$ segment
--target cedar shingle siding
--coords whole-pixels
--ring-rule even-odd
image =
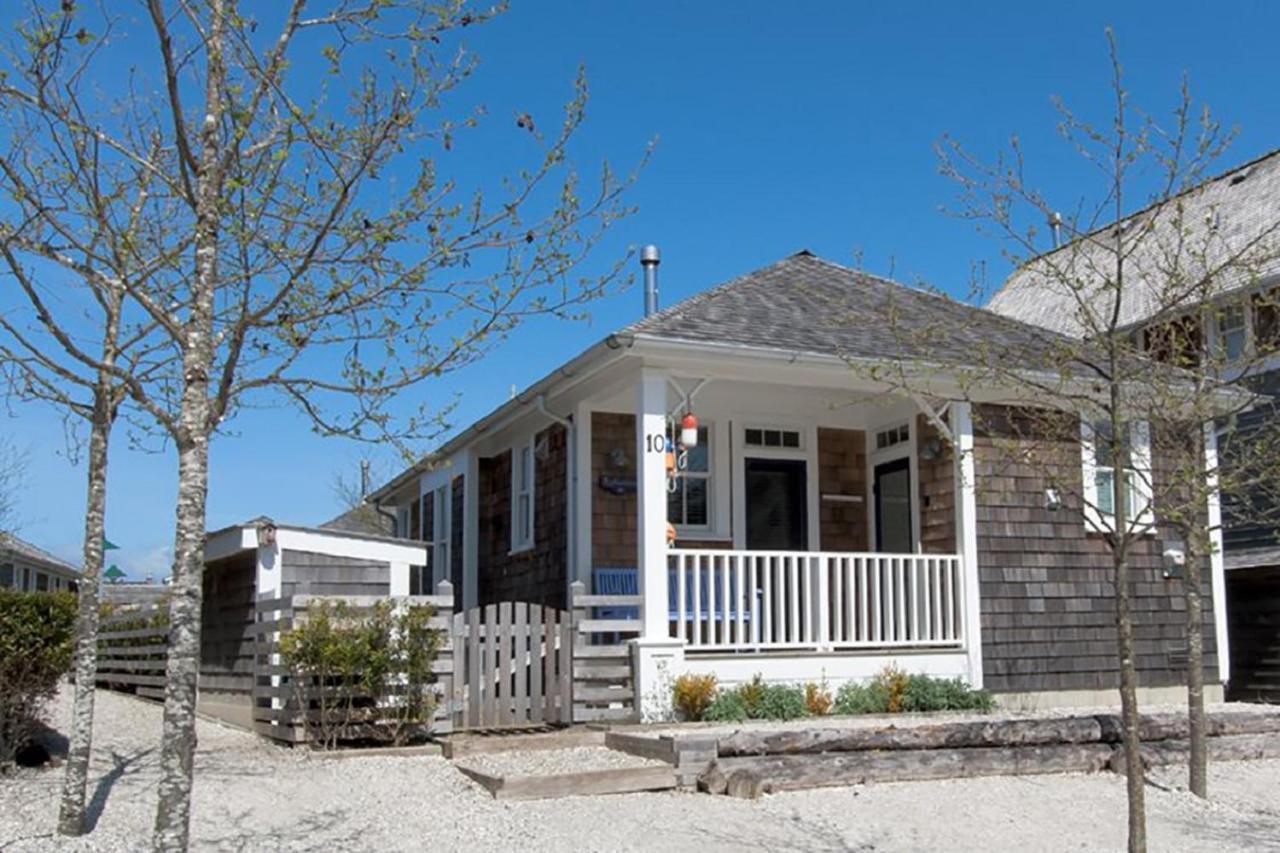
[[[954,553],[956,549],[955,524],[955,491],[954,456],[936,428],[921,414],[917,419],[920,513],[920,528],[921,550],[926,553]],[[937,455],[932,459],[924,459],[923,450],[936,438],[938,447]]]
[[[618,568],[635,567],[637,563],[637,496],[634,488],[624,494],[614,494],[600,487],[601,477],[634,483],[636,476],[636,429],[634,415],[597,412],[592,415],[591,481],[592,485],[592,566],[599,568]]]
[[[206,564],[202,579],[200,682],[202,691],[250,692],[253,686],[253,660],[255,641],[253,632],[256,573],[256,554],[251,551]]]
[[[1099,535],[1087,533],[1079,500],[1066,499],[1063,508],[1052,512],[1045,507],[1046,467],[1078,492],[1081,474],[1080,447],[1072,436],[1036,440],[1037,465],[1017,461],[1011,450],[1025,445],[1026,425],[1008,417],[1010,411],[991,406],[975,406],[975,465],[977,485],[977,532],[985,686],[996,691],[1028,691],[1114,688],[1118,682],[1111,558]],[[1185,621],[1181,584],[1161,577],[1162,536],[1143,538],[1132,562],[1134,620],[1140,685],[1169,686],[1185,683]],[[1204,570],[1206,681],[1218,680],[1208,566]],[[1161,474],[1159,457],[1154,463],[1158,493]]]
[[[819,500],[820,548],[826,551],[868,551],[867,535],[866,480],[866,450],[864,431],[827,428],[818,428],[817,435],[819,495],[856,496],[863,498],[861,502]]]
[[[291,550],[284,550],[281,555],[282,569],[282,596],[305,594],[318,595],[388,595],[390,588],[390,568],[388,562]]]
[[[562,608],[566,606],[567,586],[566,546],[567,540],[566,431],[561,425],[555,425],[537,434],[535,459],[534,518],[535,526],[533,547],[515,554],[510,554],[511,530],[511,454],[509,450],[480,462],[478,592],[480,604],[503,601],[524,601]],[[463,527],[456,511],[462,504],[461,496],[455,491],[455,532]],[[454,555],[461,554],[461,540],[455,540]]]
[[[450,564],[447,575],[454,589],[455,596],[461,596],[463,588],[464,565],[465,505],[465,476],[458,476],[451,481],[451,501],[450,544],[449,548]]]

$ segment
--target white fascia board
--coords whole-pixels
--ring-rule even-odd
[[[206,539],[204,550],[205,563],[227,557],[239,552],[258,549],[256,527],[249,526],[236,526],[213,532]]]
[[[281,550],[290,550],[395,563],[422,565],[427,562],[426,546],[407,541],[396,542],[345,536],[339,532],[327,533],[311,530],[300,530],[281,527],[276,531],[277,547]]]

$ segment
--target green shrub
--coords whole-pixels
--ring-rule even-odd
[[[38,723],[42,706],[55,694],[59,678],[69,671],[72,663],[77,600],[71,592],[21,592],[0,589],[0,770],[11,766],[16,753],[29,739]]]
[[[679,676],[675,681],[673,687],[673,705],[690,721],[701,721],[717,690],[717,681],[715,675],[686,673]]]
[[[703,719],[713,721],[733,721],[738,722],[749,719],[788,720],[799,718],[807,715],[806,693],[804,687],[797,685],[765,684],[760,675],[756,675],[752,680],[729,690],[721,690],[708,706]]]
[[[721,690],[711,701],[703,715],[703,719],[707,721],[724,722],[741,722],[748,719],[747,706],[742,696],[741,688],[736,688],[732,690]]]
[[[835,713],[847,715],[930,711],[966,710],[989,711],[995,707],[994,699],[986,691],[970,689],[961,679],[940,679],[921,674],[905,675],[896,668],[887,668],[869,683],[863,684],[850,682],[840,687],[835,702]]]
[[[888,712],[888,696],[882,685],[873,682],[868,684],[852,682],[842,685],[837,692],[834,709],[836,714],[845,715],[879,714]]]
[[[974,710],[986,712],[994,708],[994,699],[986,691],[970,689],[961,679],[937,679],[922,675],[911,675],[902,702],[903,711],[929,711]]]
[[[316,602],[309,607],[299,625],[281,634],[280,653],[289,670],[297,707],[308,711],[304,718],[309,740],[322,748],[333,749],[341,739],[365,738],[390,741],[398,745],[427,732],[435,709],[434,680],[431,667],[443,643],[443,633],[429,626],[434,609],[430,607],[393,608],[389,602],[381,602],[359,613],[342,600]]]

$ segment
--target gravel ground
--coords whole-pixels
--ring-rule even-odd
[[[499,776],[536,776],[654,766],[661,766],[663,762],[636,756],[603,747],[577,747],[551,750],[533,750],[480,754],[459,759],[454,763],[467,766],[485,774]]]
[[[1110,774],[1000,778],[863,786],[781,794],[750,802],[681,792],[521,802],[495,801],[440,757],[375,757],[335,760],[270,745],[248,734],[200,722],[192,846],[201,850],[420,850],[430,848],[480,850],[915,850],[1115,850],[1124,847],[1124,780]],[[54,836],[59,771],[25,771],[0,781],[0,851],[145,850],[154,813],[159,707],[129,697],[99,693],[98,750],[91,780],[95,828],[86,838],[68,842]],[[1180,790],[1181,772],[1162,769],[1147,788],[1151,850],[1280,850],[1280,761],[1214,764],[1211,774],[1212,801],[1201,802]],[[53,724],[64,729],[70,708],[65,696],[53,710]]]

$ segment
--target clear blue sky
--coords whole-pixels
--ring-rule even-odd
[[[1086,115],[1105,117],[1108,73],[1103,27],[1116,28],[1134,100],[1160,116],[1173,106],[1182,73],[1189,73],[1196,95],[1241,132],[1228,161],[1243,161],[1280,144],[1280,64],[1275,61],[1280,5],[1257,0],[1208,8],[1199,3],[984,3],[978,12],[956,4],[577,2],[514,1],[512,13],[468,35],[484,66],[454,104],[483,103],[496,124],[525,109],[551,123],[579,62],[588,67],[593,103],[575,155],[586,169],[603,156],[625,167],[655,135],[661,139],[631,198],[641,211],[624,223],[597,261],[600,269],[630,245],[655,242],[663,249],[662,299],[667,304],[804,247],[844,263],[861,253],[864,266],[909,281],[921,279],[963,297],[971,262],[987,260],[993,280],[1004,274],[998,246],[938,209],[953,198],[953,188],[938,172],[932,143],[947,132],[980,155],[992,156],[1014,132],[1022,138],[1039,182],[1064,209],[1092,191],[1087,170],[1056,137],[1050,97],[1057,94]],[[340,509],[328,486],[335,470],[352,470],[365,449],[312,435],[297,414],[284,409],[253,412],[236,419],[236,435],[218,438],[213,451],[208,523],[214,528],[262,514],[297,523],[322,522]],[[460,400],[454,421],[462,427],[596,339],[637,316],[642,298],[634,288],[593,305],[591,323],[529,325],[482,364],[413,393],[442,401]],[[69,463],[56,414],[25,405],[6,413],[0,427],[29,452],[31,471],[23,507],[23,536],[70,559],[78,555],[84,488],[83,469]],[[131,574],[165,573],[172,533],[173,457],[130,451],[121,432],[112,459],[107,533],[123,550],[110,555]],[[504,154],[481,140],[475,149],[457,148],[473,169]],[[385,452],[383,474],[395,474],[399,463]]]

